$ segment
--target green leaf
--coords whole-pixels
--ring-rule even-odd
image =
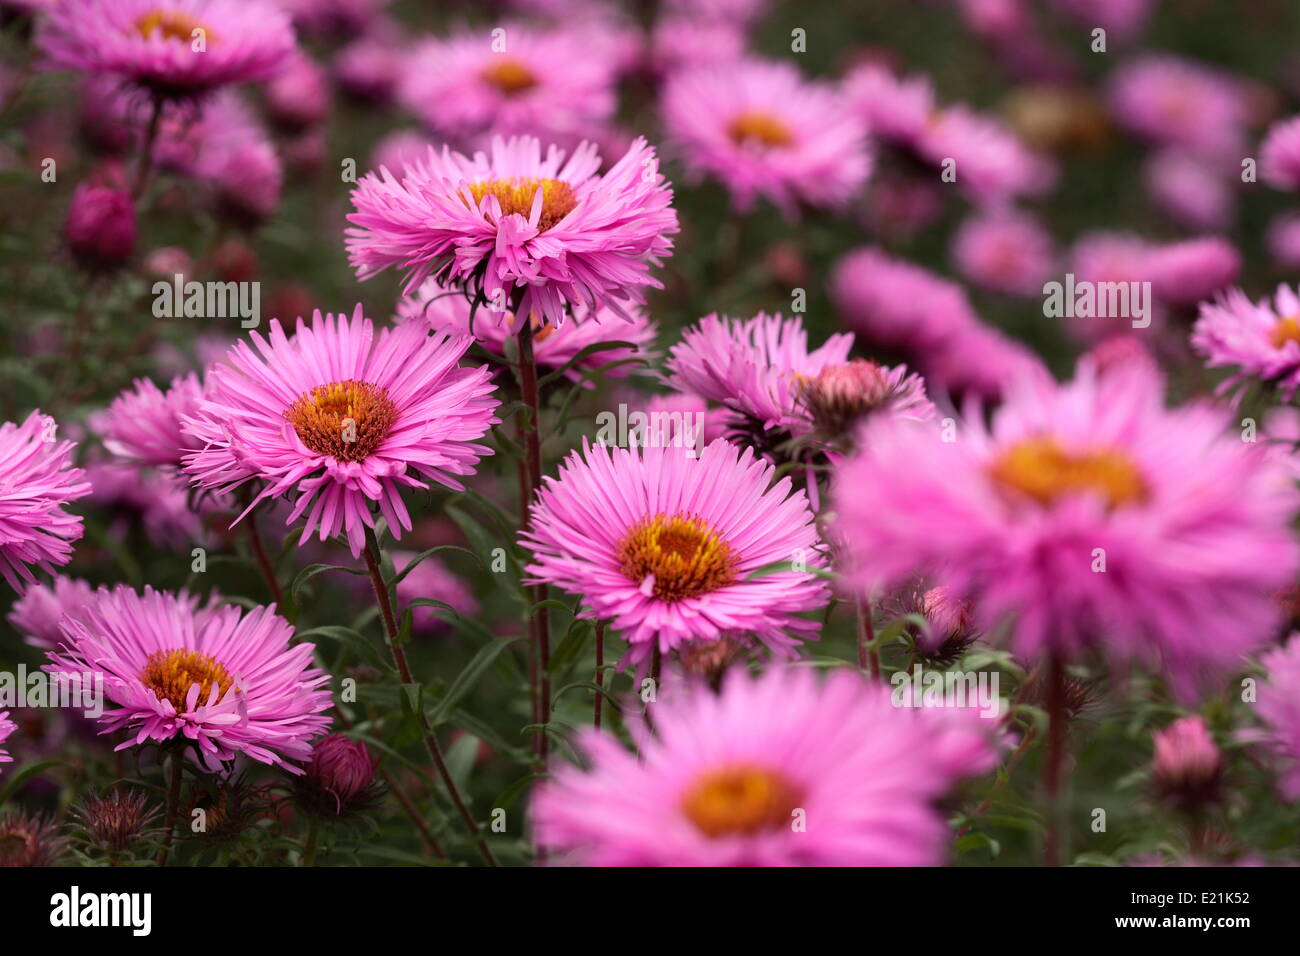
[[[473,687],[484,672],[501,652],[512,643],[527,639],[519,636],[496,637],[478,652],[465,668],[461,671],[443,696],[438,702],[430,716],[430,722],[435,727],[445,721],[448,714]]]

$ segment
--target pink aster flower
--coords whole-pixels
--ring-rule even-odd
[[[359,555],[375,518],[370,505],[376,504],[396,538],[413,526],[400,492],[403,487],[427,488],[426,479],[460,491],[464,487],[455,476],[472,474],[480,457],[492,451],[476,443],[496,421],[488,368],[460,368],[457,363],[471,344],[470,338],[434,335],[413,323],[377,333],[358,305],[351,318],[314,312],[310,326],[300,318],[293,338],[286,335],[278,320],[272,319],[269,338],[252,331],[253,348],[241,340],[207,376],[208,394],[187,427],[203,449],[184,458],[186,469],[200,487],[226,491],[257,478],[263,486],[242,518],[261,500],[298,493],[286,525],[306,514],[300,545],[318,528],[321,542],[345,530],[353,556]]]
[[[747,43],[743,28],[732,20],[711,20],[703,21],[691,16],[662,18],[654,26],[645,55],[648,61],[648,66],[655,76],[667,76],[677,71],[707,64],[741,60],[745,54]]]
[[[983,400],[998,400],[1015,381],[1023,377],[1047,375],[1046,370],[1039,358],[1020,342],[981,322],[955,329],[953,335],[919,359],[923,371],[935,391],[945,390],[955,396],[968,396]]]
[[[186,451],[192,450],[190,440],[182,433],[182,421],[196,411],[203,395],[202,385],[194,373],[175,378],[164,393],[149,379],[137,379],[132,389],[124,392],[115,399],[105,414],[94,424],[103,436],[105,448],[122,459],[150,466],[179,466]]]
[[[716,178],[729,190],[736,210],[747,213],[761,196],[771,201],[788,217],[796,215],[800,204],[837,209],[847,203],[866,180],[872,166],[863,126],[833,87],[804,79],[792,64],[751,59],[691,68],[669,78],[664,91],[662,109],[665,127],[693,176]]]
[[[462,617],[473,618],[479,613],[480,605],[468,584],[453,572],[435,555],[431,555],[410,571],[397,585],[397,598],[404,604],[418,598],[434,599],[448,605]],[[436,616],[434,607],[422,605],[412,609],[412,626],[416,633],[440,632],[446,628],[445,622]],[[389,553],[396,572],[402,573],[416,556],[415,552],[394,550]]]
[[[952,254],[959,272],[969,280],[993,290],[1021,296],[1042,295],[1042,286],[1054,269],[1054,252],[1050,235],[1036,218],[1027,214],[1002,210],[994,212],[978,213],[964,222],[953,237]]]
[[[0,711],[0,745],[17,729],[17,725],[8,719],[9,715],[9,711]],[[8,751],[0,747],[0,764],[12,762],[13,758],[9,755]]]
[[[1227,288],[1238,278],[1242,265],[1241,255],[1230,242],[1220,237],[1204,237],[1179,241],[1156,246],[1149,251],[1145,260],[1145,268],[1152,284],[1153,296],[1172,306],[1191,306]]]
[[[889,255],[877,248],[865,247],[848,252],[834,267],[829,281],[831,298],[846,324],[873,344],[920,354],[938,345],[957,331],[979,321],[962,287],[915,264]]]
[[[1148,193],[1154,203],[1180,224],[1195,230],[1222,230],[1232,223],[1235,212],[1233,179],[1215,164],[1178,149],[1165,149],[1151,156],[1144,167],[1143,179]]]
[[[1152,781],[1159,796],[1174,806],[1187,810],[1194,810],[1218,799],[1223,773],[1222,756],[1203,719],[1198,716],[1188,716],[1175,721],[1167,727],[1155,733],[1153,739]]]
[[[1293,191],[1300,188],[1300,115],[1279,122],[1271,126],[1260,148],[1259,175],[1264,181],[1278,189]]]
[[[795,615],[823,607],[830,600],[826,584],[812,571],[825,565],[811,510],[803,491],[792,493],[789,477],[772,485],[774,467],[750,450],[717,439],[697,456],[692,448],[655,446],[634,450],[593,446],[572,454],[560,468],[558,479],[547,477],[532,509],[531,524],[520,540],[534,555],[527,569],[533,580],[551,584],[581,596],[584,617],[610,621],[630,644],[629,659],[638,664],[649,658],[653,642],[665,653],[691,640],[716,640],[733,631],[753,635],[774,651],[788,654],[800,638],[817,631],[818,623]],[[778,562],[793,562],[790,568],[748,579],[751,572]]]
[[[136,527],[142,527],[149,540],[160,548],[187,550],[206,541],[206,536],[201,516],[194,509],[183,477],[144,467],[93,461],[87,464],[86,473],[93,487],[88,500],[109,512],[109,531],[114,536],[125,537]]]
[[[1294,633],[1285,646],[1271,651],[1261,659],[1267,673],[1267,679],[1259,685],[1257,705],[1258,712],[1267,729],[1262,738],[1277,758],[1278,789],[1286,799],[1293,801],[1300,800],[1300,641]]]
[[[885,420],[867,425],[866,453],[847,465],[839,474],[839,533],[850,549],[850,578],[867,587],[929,573],[973,600],[981,627],[988,633],[1005,624],[1013,651],[1030,658],[1049,653],[1069,658],[1100,649],[1108,660],[1142,663],[1168,675],[1176,690],[1185,694],[1242,664],[1242,656],[1270,638],[1279,616],[1271,595],[1294,578],[1300,557],[1289,523],[1300,500],[1284,464],[1275,456],[1228,433],[1224,413],[1204,404],[1166,411],[1162,406],[1163,381],[1150,363],[1129,361],[1100,374],[1083,362],[1074,381],[1061,386],[1042,375],[1016,381],[987,427],[980,416],[969,416],[951,442],[938,429]]]
[[[820,681],[810,669],[773,668],[756,680],[740,669],[731,670],[718,696],[699,686],[656,704],[654,734],[638,722],[628,725],[638,747],[632,754],[614,736],[589,730],[580,739],[591,768],[561,767],[533,800],[532,815],[539,841],[560,854],[562,862],[587,866],[843,866],[941,865],[950,832],[935,804],[957,783],[957,762],[941,748],[932,712],[892,706],[888,692],[843,669]]]
[[[413,165],[427,156],[434,143],[427,135],[415,130],[403,129],[390,133],[377,142],[371,154],[370,167],[376,170],[386,167],[397,175],[402,176],[407,166]]]
[[[1126,233],[1096,231],[1085,234],[1074,243],[1068,255],[1068,268],[1078,280],[1093,283],[1139,283],[1152,281],[1149,260],[1154,245],[1139,236]],[[1075,317],[1067,320],[1067,332],[1080,341],[1091,343],[1118,334],[1127,334],[1133,332],[1132,317],[1128,314],[1116,316]],[[1165,310],[1162,303],[1152,309],[1152,330],[1163,325]]]
[[[93,75],[114,75],[161,98],[198,96],[225,85],[265,80],[281,70],[296,47],[290,20],[275,6],[259,0],[71,0],[51,6],[42,20],[36,37],[48,69],[71,70]]]
[[[519,314],[528,314],[555,326],[563,323],[568,308],[582,306],[591,313],[603,307],[627,317],[623,302],[644,304],[644,288],[662,286],[649,272],[672,250],[670,235],[679,229],[669,186],[658,170],[654,150],[639,137],[620,160],[599,176],[600,158],[594,146],[584,143],[569,156],[552,146],[543,158],[539,141],[531,138],[495,139],[490,153],[477,153],[472,159],[446,149],[406,168],[400,179],[387,170],[366,175],[351,194],[355,208],[346,240],[351,262],[362,280],[393,266],[407,270],[406,293],[417,290],[428,276]]]
[[[1202,303],[1199,317],[1193,328],[1191,342],[1194,348],[1205,357],[1210,367],[1235,367],[1238,371],[1224,383],[1224,388],[1231,388],[1248,377],[1275,382],[1288,402],[1300,387],[1300,296],[1286,285],[1280,285],[1272,301],[1265,299],[1253,304],[1240,289],[1233,289],[1215,301]]]
[[[682,341],[672,348],[668,364],[671,386],[727,407],[744,420],[752,420],[763,429],[807,430],[807,418],[798,401],[806,383],[828,367],[846,364],[854,340],[851,334],[832,335],[822,346],[810,351],[802,318],[760,313],[748,320],[733,319],[713,313],[682,333]]]
[[[1276,217],[1270,222],[1266,235],[1266,244],[1270,256],[1276,264],[1292,270],[1300,269],[1300,215],[1292,214],[1283,214]]]
[[[56,440],[54,420],[34,410],[21,424],[6,422],[0,424],[0,529],[0,574],[16,591],[22,591],[20,581],[34,581],[31,565],[51,574],[53,566],[67,564],[71,557],[74,542],[82,536],[82,519],[67,512],[64,507],[92,490],[83,470],[72,466],[73,442]]]
[[[630,321],[603,308],[589,315],[580,307],[574,310],[574,320],[561,327],[542,326],[534,320],[534,358],[539,367],[558,369],[573,361],[566,375],[570,380],[591,383],[583,374],[619,362],[601,373],[602,377],[623,378],[638,367],[631,360],[651,358],[658,327],[639,306],[628,310]],[[481,308],[474,314],[471,328],[471,305],[461,293],[447,290],[430,279],[413,295],[405,297],[398,303],[395,321],[423,323],[430,330],[458,336],[472,335],[478,344],[495,355],[506,357],[507,342],[518,336],[515,317],[510,313]],[[629,342],[633,348],[622,347],[599,349],[574,362],[582,351],[600,343]]]
[[[1055,6],[1076,23],[1087,28],[1101,27],[1116,39],[1121,41],[1132,39],[1141,32],[1149,18],[1156,0],[1055,0]]]
[[[918,147],[937,108],[933,87],[928,78],[921,75],[904,78],[897,77],[885,64],[867,63],[855,68],[845,77],[842,87],[844,96],[851,109],[864,120],[871,135],[886,142],[913,149]]]
[[[613,116],[616,107],[614,61],[602,53],[585,30],[564,28],[547,29],[520,23],[507,23],[489,28],[463,29],[447,37],[433,37],[417,45],[409,55],[398,99],[434,132],[465,141],[490,133],[502,135],[529,134],[567,147],[591,136]]]
[[[61,639],[59,624],[65,614],[79,611],[93,599],[95,591],[86,581],[55,574],[50,585],[37,582],[29,585],[14,604],[6,617],[14,629],[21,634],[29,645],[41,648],[54,648]]]
[[[101,589],[92,603],[76,615],[64,618],[64,641],[58,651],[51,651],[46,669],[52,673],[101,675],[111,706],[100,719],[106,734],[123,728],[131,734],[116,750],[154,741],[192,741],[199,758],[210,771],[239,755],[301,773],[291,762],[310,758],[310,741],[325,732],[331,721],[323,712],[330,708],[329,676],[312,665],[313,643],[291,644],[294,627],[267,606],[247,611],[232,605],[197,613],[184,597],[146,587],[142,595],[123,585],[111,590]]]
[[[1015,197],[1042,194],[1053,185],[1056,173],[1052,162],[1027,148],[1016,135],[1001,122],[960,104],[943,109],[932,118],[917,146],[918,154],[940,170],[951,160],[956,185],[976,202],[1002,202]]]
[[[1119,124],[1155,145],[1179,147],[1207,157],[1222,157],[1240,155],[1246,111],[1240,87],[1235,79],[1196,62],[1173,56],[1149,54],[1119,67],[1111,76],[1108,93],[1111,110]]]

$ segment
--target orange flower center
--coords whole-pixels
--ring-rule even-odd
[[[188,43],[192,40],[195,30],[204,30],[206,42],[212,43],[212,36],[202,23],[185,11],[160,9],[146,13],[135,22],[135,28],[142,38],[147,39],[156,32],[160,32],[164,39],[175,40]]]
[[[508,95],[515,95],[526,91],[538,85],[538,78],[529,68],[517,59],[500,57],[497,61],[482,71],[480,75],[486,81],[497,87],[500,91]]]
[[[790,146],[795,141],[792,132],[787,124],[772,114],[760,111],[748,111],[734,117],[728,127],[728,135],[737,145],[755,145],[769,148]]]
[[[1050,504],[1070,494],[1091,493],[1102,498],[1110,508],[1147,500],[1149,492],[1142,475],[1132,460],[1121,452],[1105,449],[1075,453],[1066,452],[1053,438],[1037,437],[1020,441],[1003,451],[991,467],[992,477],[1003,486],[1026,495],[1043,504]]]
[[[710,772],[700,777],[685,794],[681,803],[682,810],[695,827],[711,839],[734,835],[748,835],[789,826],[800,799],[799,790],[778,773],[757,766],[737,766]]]
[[[495,196],[500,205],[503,216],[518,214],[526,218],[530,216],[538,189],[542,194],[542,207],[538,224],[539,231],[545,231],[553,226],[575,208],[577,201],[572,188],[567,182],[548,178],[505,178],[471,183],[468,187],[474,199],[473,208],[478,209],[482,199],[489,194]]]
[[[1270,331],[1270,339],[1274,347],[1280,349],[1288,342],[1295,342],[1300,344],[1300,316],[1287,316],[1279,319]]]
[[[670,602],[696,597],[731,584],[736,579],[737,558],[730,546],[699,517],[683,513],[670,518],[660,514],[644,519],[629,530],[617,550],[621,572],[638,584],[653,575],[653,593],[656,598]]]
[[[205,704],[214,685],[218,688],[217,700],[223,698],[233,683],[233,679],[225,667],[210,656],[193,650],[176,649],[169,651],[155,651],[150,654],[140,675],[141,681],[154,692],[158,699],[170,701],[178,712],[186,708],[189,691],[194,684],[199,685],[198,704]]]
[[[299,397],[284,413],[303,444],[312,451],[346,462],[362,461],[374,452],[387,435],[397,415],[397,408],[389,397],[386,388],[357,380],[346,380],[317,387]]]

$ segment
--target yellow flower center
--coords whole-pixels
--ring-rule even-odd
[[[156,694],[158,700],[169,700],[179,712],[186,708],[189,691],[193,685],[199,684],[198,703],[205,704],[214,685],[218,688],[217,700],[223,698],[234,682],[226,668],[209,655],[193,650],[176,649],[169,651],[155,651],[150,654],[140,675],[141,681]]]
[[[769,148],[791,146],[794,141],[793,134],[788,125],[773,114],[760,111],[748,111],[734,117],[728,127],[728,135],[737,145],[755,145]]]
[[[542,195],[542,207],[538,224],[539,231],[545,231],[553,226],[575,208],[577,201],[572,188],[567,182],[549,178],[505,178],[471,183],[468,187],[474,199],[473,209],[478,209],[483,198],[489,194],[495,196],[500,205],[503,216],[518,214],[528,218],[531,214],[536,195],[540,188]]]
[[[622,573],[638,584],[653,575],[653,593],[656,598],[670,602],[696,597],[731,584],[736,579],[737,558],[730,546],[699,517],[682,513],[670,518],[660,514],[642,520],[630,529],[619,546],[617,555]]]
[[[202,23],[185,11],[160,9],[146,13],[135,22],[135,28],[142,38],[148,39],[155,31],[160,32],[164,39],[176,40],[188,43],[192,40],[195,30],[203,30],[206,42],[210,44],[213,38],[211,34]]]
[[[499,57],[496,62],[482,71],[480,75],[486,81],[497,87],[500,91],[508,95],[515,95],[526,91],[538,85],[538,78],[529,68],[517,59],[503,57]]]
[[[1105,449],[1073,453],[1065,451],[1053,438],[1035,437],[1018,442],[1002,452],[991,468],[992,477],[1003,486],[1021,493],[1043,504],[1050,504],[1067,495],[1087,492],[1101,497],[1110,508],[1147,500],[1149,491],[1142,475],[1132,460],[1121,452]]]
[[[1300,316],[1287,316],[1279,319],[1270,331],[1270,339],[1274,347],[1280,349],[1288,342],[1295,342],[1300,344]]]
[[[681,809],[694,826],[711,839],[734,835],[748,835],[789,826],[800,799],[799,790],[778,773],[757,766],[737,766],[710,772],[700,777],[685,794],[681,803]]]
[[[362,461],[375,451],[386,437],[397,416],[397,409],[384,387],[355,380],[346,380],[317,387],[299,397],[284,413],[303,444],[312,451],[346,462]]]

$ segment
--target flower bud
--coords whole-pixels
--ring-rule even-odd
[[[111,270],[123,264],[131,255],[134,249],[136,234],[135,210],[129,194],[122,190],[83,182],[74,192],[65,229],[65,236],[71,252],[79,264],[90,270]]]
[[[340,734],[330,734],[316,743],[305,773],[298,782],[298,794],[307,809],[326,816],[343,817],[359,811],[371,804],[377,795],[374,777],[377,760],[372,758],[364,744]]]
[[[1179,719],[1154,735],[1154,753],[1152,765],[1152,778],[1159,797],[1182,809],[1194,809],[1217,799],[1222,778],[1222,762],[1221,755],[1201,717],[1192,716]]]

